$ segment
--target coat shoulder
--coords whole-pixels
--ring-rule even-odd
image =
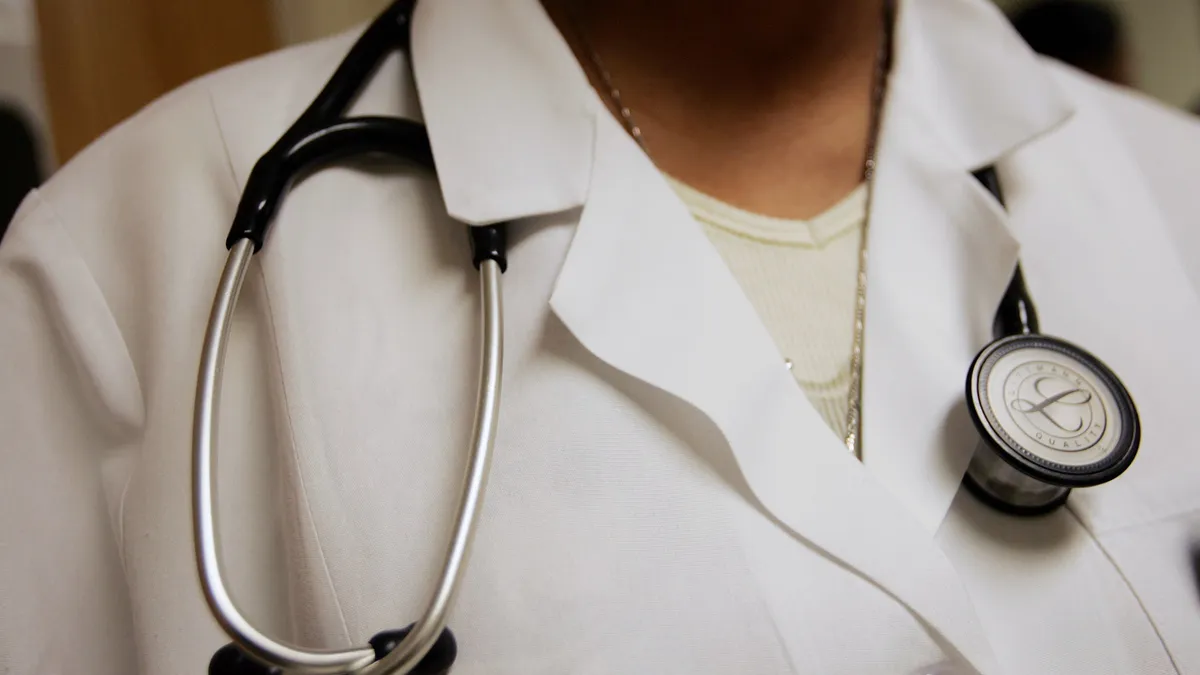
[[[164,305],[163,288],[182,298],[208,295],[210,270],[219,270],[226,251],[223,244],[250,168],[302,111],[337,66],[355,34],[349,33],[313,43],[278,51],[204,75],[160,97],[101,136],[64,165],[25,206],[25,217],[35,210],[59,223],[79,258],[90,273],[126,336],[137,334]]]
[[[1046,59],[1045,64],[1060,84],[1080,105],[1101,107],[1120,127],[1121,131],[1127,133],[1129,141],[1146,144],[1169,155],[1181,154],[1192,161],[1200,162],[1200,117],[1175,108],[1134,89],[1107,82],[1059,62]]]
[[[244,183],[253,163],[295,120],[337,66],[356,33],[352,32],[281,50],[208,73],[158,98],[108,131],[77,154],[40,188],[39,208],[51,209],[103,286],[128,284],[123,269],[144,264],[141,257],[180,256],[213,242],[223,242]]]
[[[1200,190],[1196,189],[1195,180],[1200,174],[1200,118],[1172,107],[1136,91],[1108,83],[1056,62],[1048,62],[1050,68],[1081,109],[1093,109],[1104,116],[1125,147],[1170,228],[1170,235],[1189,269],[1194,283],[1200,290],[1200,229],[1197,218],[1200,214]]]
[[[68,227],[86,229],[89,222],[101,225],[105,214],[118,215],[111,208],[147,202],[163,205],[205,197],[236,199],[242,179],[233,160],[249,144],[257,157],[287,128],[324,81],[313,73],[334,71],[353,35],[347,34],[277,51],[205,74],[161,96],[99,137],[67,162],[41,189],[42,199],[53,204]]]

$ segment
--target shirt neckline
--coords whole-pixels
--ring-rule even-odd
[[[778,218],[748,211],[706,194],[670,176],[666,176],[667,181],[698,219],[730,233],[766,243],[821,248],[842,236],[861,227],[865,217],[867,191],[865,183],[861,183],[832,207],[810,219],[792,219]]]

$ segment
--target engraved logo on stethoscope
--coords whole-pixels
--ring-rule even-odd
[[[1103,402],[1087,378],[1061,364],[1045,361],[1032,361],[1012,370],[1004,381],[1005,403],[1012,421],[1030,440],[1046,448],[1059,451],[1078,452],[1092,447],[1104,436],[1107,417]]]

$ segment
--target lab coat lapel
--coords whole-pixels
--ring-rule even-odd
[[[613,367],[686,401],[709,417],[724,435],[741,476],[725,476],[733,485],[744,483],[757,507],[800,541],[817,548],[873,582],[911,609],[981,672],[993,672],[993,659],[968,599],[953,570],[924,527],[893,499],[831,434],[785,368],[773,342],[720,257],[657,170],[610,116],[599,114],[590,190],[575,237],[550,301],[555,312],[585,347]]]
[[[952,501],[978,438],[964,405],[964,377],[975,354],[991,339],[994,313],[1015,269],[1020,246],[1003,208],[974,178],[971,171],[1000,162],[1016,149],[1056,128],[1070,117],[1072,109],[1041,65],[992,4],[973,0],[921,0],[901,3],[896,28],[895,52],[878,150],[868,238],[868,278],[863,387],[863,448],[865,464],[914,515],[928,533],[936,531]]]
[[[498,3],[473,0],[443,0],[418,4],[412,50],[416,79],[448,211],[458,219],[479,224],[584,206],[578,230],[551,297],[552,308],[583,345],[612,366],[677,397],[705,414],[722,433],[738,475],[726,475],[763,513],[801,542],[819,549],[900,600],[981,672],[993,672],[992,656],[957,576],[932,540],[975,440],[967,418],[956,411],[969,358],[988,338],[992,313],[1016,262],[1017,245],[1006,229],[1005,216],[970,176],[970,170],[983,166],[1062,121],[1069,112],[1039,66],[993,7],[982,0],[926,0],[902,2],[872,213],[864,391],[865,468],[846,453],[790,378],[770,337],[719,256],[656,169],[599,104],[569,49],[535,0]]]
[[[1018,245],[1006,227],[1007,217],[996,200],[982,188],[968,170],[955,164],[902,106],[890,119],[879,155],[877,178],[873,192],[868,248],[868,282],[864,353],[863,406],[863,459],[867,467],[905,504],[928,532],[936,531],[957,490],[978,438],[964,404],[964,377],[975,354],[991,339],[994,314],[1017,263]]]

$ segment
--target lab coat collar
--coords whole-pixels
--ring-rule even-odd
[[[571,209],[584,203],[590,173],[594,119],[601,110],[581,68],[537,0],[437,0],[417,3],[411,48],[418,91],[448,212],[458,220],[472,224],[485,224]]]
[[[801,544],[815,548],[883,589],[919,617],[980,674],[996,673],[994,659],[970,601],[953,569],[918,518],[897,504],[885,487],[846,451],[799,389],[769,335],[716,250],[655,167],[612,117],[599,118],[591,187],[574,240],[551,297],[551,307],[581,344],[609,365],[691,405],[710,419],[725,441],[729,457],[706,458],[734,490]],[[803,649],[801,645],[784,636],[788,648]]]
[[[976,169],[996,163],[1015,149],[1058,127],[1073,114],[1073,107],[1034,52],[1023,41],[997,7],[987,0],[900,0],[895,35],[895,55],[889,85],[890,107],[904,106],[923,119],[928,131],[937,135],[948,158],[964,168]]]
[[[439,0],[417,3],[412,44],[414,68],[423,115],[428,126],[447,210],[459,220],[478,225],[568,209],[584,204],[593,150],[592,135],[594,116],[605,113],[573,55],[537,0]],[[982,0],[899,0],[893,68],[889,83],[889,98],[900,98],[925,120],[926,133],[935,133],[956,164],[973,169],[988,165],[1068,119],[1072,109],[1038,60],[992,3]]]
[[[932,538],[955,493],[976,438],[961,404],[962,378],[972,355],[990,338],[991,319],[1016,262],[1019,247],[1004,213],[970,175],[1065,121],[1072,112],[1047,73],[993,7],[983,0],[902,0],[896,28],[896,50],[883,123],[873,201],[864,384],[865,467],[849,458],[790,379],[772,341],[721,260],[656,169],[605,110],[570,51],[536,0],[443,0],[418,4],[412,54],[418,88],[449,213],[477,225],[584,206],[578,230],[551,299],[552,308],[584,346],[612,366],[686,401],[712,419],[728,443],[746,497],[783,528],[878,585],[911,609],[980,672],[994,672],[994,660],[964,592]]]
[[[1070,111],[1037,62],[985,0],[902,0],[897,26],[896,53],[880,147],[870,238],[871,258],[864,383],[866,467],[849,457],[797,389],[760,321],[710,244],[657,171],[601,105],[578,63],[536,0],[429,0],[417,4],[411,54],[420,106],[406,88],[402,58],[383,65],[354,112],[421,116],[427,124],[447,211],[457,219],[478,225],[584,206],[582,219],[552,296],[551,306],[584,346],[611,365],[676,396],[706,414],[723,434],[740,476],[726,476],[752,503],[788,533],[854,570],[908,607],[981,673],[995,673],[994,658],[963,589],[932,537],[956,489],[973,436],[952,407],[961,397],[962,364],[986,339],[990,319],[1019,250],[1003,213],[972,180],[969,170],[991,163],[1063,121]],[[277,119],[227,129],[231,161],[241,183],[267,140],[273,139],[317,92],[321,77],[272,85],[267,95],[294,101]],[[330,72],[355,36],[347,34],[303,53],[315,72]]]
[[[867,310],[864,341],[863,426],[864,463],[930,532],[938,530],[979,439],[966,411],[962,391],[964,374],[975,353],[990,340],[995,311],[1017,264],[1020,242],[1003,209],[976,181],[970,172],[994,164],[1002,166],[1006,155],[1066,122],[1074,111],[1050,74],[992,3],[981,0],[901,0],[896,24],[895,53],[880,136],[870,214]]]
[[[950,505],[975,443],[974,430],[959,406],[961,369],[990,335],[991,316],[1016,262],[1019,245],[1006,216],[971,178],[970,171],[1002,160],[1008,153],[1065,122],[1072,110],[1051,77],[994,6],[984,0],[900,0],[895,30],[895,50],[878,156],[879,167],[872,206],[870,284],[864,366],[864,441],[867,465],[933,533]],[[609,115],[570,50],[537,0],[418,2],[412,49],[417,84],[448,212],[460,220],[478,225],[578,207],[597,191],[592,183],[597,123]],[[903,396],[905,386],[927,395]],[[917,349],[921,342],[941,349]]]

